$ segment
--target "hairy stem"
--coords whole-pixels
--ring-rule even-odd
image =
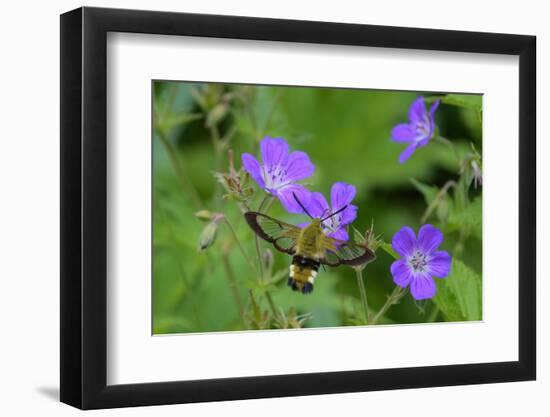
[[[363,309],[364,319],[365,324],[369,324],[370,320],[368,301],[363,276],[363,268],[355,268],[356,275],[357,279],[357,284],[359,288],[360,295]]]
[[[244,259],[251,268],[255,270],[257,269],[247,255],[237,235],[235,230],[227,218],[228,217],[224,217],[225,223],[228,227],[232,235],[235,242],[238,246]]]
[[[402,298],[406,291],[402,288],[396,285],[393,291],[387,299],[386,302],[374,317],[371,322],[372,325],[376,324],[380,318],[384,316],[387,311],[391,306],[395,304]]]
[[[426,209],[424,213],[421,218],[421,223],[425,223],[434,210],[442,200],[445,196],[449,189],[457,186],[456,182],[452,180],[448,180],[444,185],[433,200]]]

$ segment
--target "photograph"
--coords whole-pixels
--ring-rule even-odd
[[[482,273],[482,107],[482,94],[270,85],[254,85],[172,80],[152,80],[152,335],[193,333],[462,322],[483,320]]]
[[[2,66],[3,140],[0,168],[3,181],[2,244],[2,393],[0,416],[71,417],[93,409],[91,416],[176,417],[332,417],[348,410],[379,417],[549,416],[550,362],[543,357],[550,347],[550,304],[543,299],[550,288],[550,262],[544,261],[550,242],[550,172],[550,125],[541,114],[541,105],[550,110],[550,82],[541,82],[550,70],[550,24],[541,1],[526,0],[495,9],[494,3],[469,0],[449,4],[430,0],[385,2],[312,2],[106,0],[5,2],[1,29],[6,64]]]

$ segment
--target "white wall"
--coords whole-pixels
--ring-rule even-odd
[[[59,181],[59,13],[81,6],[81,2],[65,0],[55,2],[4,2],[0,26],[1,33],[0,66],[2,86],[0,90],[0,174],[2,202],[0,207],[0,309],[2,340],[0,344],[0,408],[3,415],[74,415],[77,411],[57,402],[58,384],[58,308],[59,238],[58,233]],[[539,245],[539,327],[539,378],[537,382],[382,392],[143,408],[98,412],[93,415],[186,415],[201,416],[220,414],[232,416],[297,414],[303,412],[325,416],[346,412],[358,415],[458,416],[479,415],[545,415],[550,409],[547,398],[550,387],[550,366],[545,354],[549,348],[550,303],[544,303],[544,295],[550,293],[550,267],[543,257],[550,248],[549,219],[539,214],[550,210],[549,192],[542,187],[550,178],[550,165],[542,166],[543,156],[550,156],[549,145],[541,140],[550,130],[541,115],[548,113],[549,83],[543,76],[549,74],[550,32],[543,2],[532,0],[518,2],[465,0],[435,1],[356,2],[345,0],[324,2],[221,0],[203,0],[199,2],[128,0],[116,2],[88,0],[85,5],[320,20],[391,25],[534,34],[538,37],[538,76]]]

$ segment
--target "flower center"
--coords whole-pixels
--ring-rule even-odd
[[[341,220],[341,215],[338,215],[331,217],[323,222],[322,223],[321,225],[323,230],[327,234],[332,233],[338,230],[340,226]],[[323,217],[327,217],[332,212],[328,212],[328,214],[323,214],[322,218]]]
[[[418,273],[425,272],[426,272],[428,263],[427,255],[419,251],[416,251],[412,256],[408,258],[408,262],[413,271]]]
[[[416,126],[416,131],[419,136],[425,136],[429,134],[429,131],[426,125],[419,123]]]
[[[416,123],[415,129],[418,136],[422,138],[428,136],[430,133],[430,123],[429,118],[427,114],[424,114],[424,116],[422,120]]]
[[[285,168],[278,165],[268,168],[264,166],[263,169],[263,178],[267,189],[276,189],[286,184],[285,180],[287,176],[287,172]]]

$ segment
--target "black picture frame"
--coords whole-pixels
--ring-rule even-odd
[[[61,15],[61,370],[61,401],[79,408],[88,409],[290,396],[532,380],[536,378],[536,119],[536,38],[532,36],[302,21],[226,16],[95,8],[84,7]],[[106,42],[108,32],[120,32],[328,44],[514,55],[519,56],[519,278],[519,361],[505,362],[265,376],[120,385],[107,385],[107,179]]]

